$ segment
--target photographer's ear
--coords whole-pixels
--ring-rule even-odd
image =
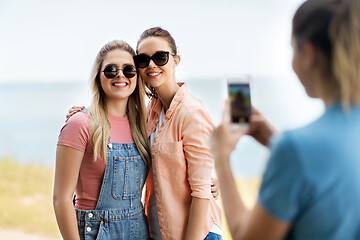
[[[315,45],[311,42],[309,41],[305,41],[303,44],[302,48],[303,60],[304,65],[309,69],[314,69],[312,68],[316,67],[318,58],[316,49]]]

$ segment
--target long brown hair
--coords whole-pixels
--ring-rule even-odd
[[[107,114],[106,101],[105,94],[101,86],[100,79],[100,72],[104,58],[110,52],[117,49],[123,50],[134,56],[135,52],[129,44],[123,41],[117,40],[113,40],[102,47],[97,56],[92,70],[91,79],[91,87],[93,95],[92,103],[89,109],[89,115],[91,120],[90,125],[90,130],[92,137],[95,161],[98,157],[101,157],[105,163],[107,159],[107,142],[110,134],[111,126]],[[129,97],[126,109],[131,129],[132,136],[139,152],[146,163],[149,164],[151,156],[147,138],[146,127],[145,123],[146,119],[145,104],[145,89],[143,81],[137,75],[137,84],[135,90]]]

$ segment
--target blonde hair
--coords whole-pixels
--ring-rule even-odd
[[[111,129],[111,125],[107,116],[106,101],[105,94],[101,86],[100,79],[100,72],[104,58],[111,51],[118,49],[126,51],[134,56],[135,52],[129,44],[124,41],[114,40],[102,47],[97,56],[92,70],[91,79],[91,87],[93,95],[92,103],[89,108],[89,115],[91,120],[90,125],[90,132],[92,136],[92,140],[94,156],[94,161],[96,161],[97,157],[101,157],[106,164],[107,159],[107,144]],[[137,85],[133,93],[129,97],[126,108],[127,115],[129,120],[132,136],[139,152],[142,157],[147,164],[150,164],[151,159],[150,148],[148,144],[145,122],[146,121],[145,102],[145,86],[142,80],[137,75]]]
[[[338,83],[339,87],[338,92],[339,99],[344,109],[349,109],[352,104],[360,104],[360,0],[350,0],[345,3],[333,20],[329,33],[333,48],[333,58],[332,65],[334,77]]]

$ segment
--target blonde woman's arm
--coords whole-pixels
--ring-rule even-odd
[[[62,236],[64,240],[71,239],[80,239],[79,236],[76,217],[75,209],[73,203],[73,194],[74,194],[78,178],[80,168],[84,153],[80,151],[73,148],[61,145],[58,145],[56,155],[56,165],[54,186],[53,199],[53,204],[58,225]]]

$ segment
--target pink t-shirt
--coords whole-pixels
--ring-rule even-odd
[[[95,209],[99,195],[106,166],[104,162],[99,158],[95,162],[93,153],[92,144],[89,128],[90,124],[90,118],[86,113],[80,112],[71,117],[61,130],[57,144],[71,147],[83,152],[85,153],[81,164],[76,190],[76,201],[75,208],[85,210],[91,210]],[[130,125],[127,117],[117,117],[112,115],[108,115],[109,120],[112,127],[110,132],[111,142],[122,143],[129,143],[134,141],[131,134]]]

